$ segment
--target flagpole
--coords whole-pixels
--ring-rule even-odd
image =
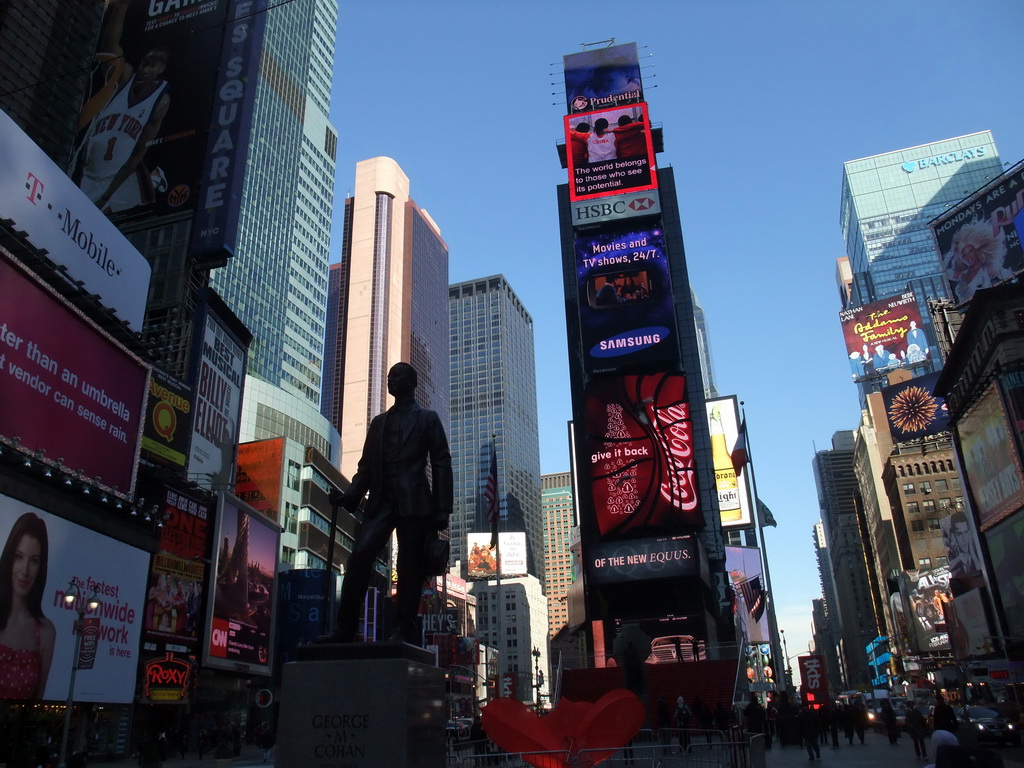
[[[750,443],[749,430],[744,436],[747,459],[747,466],[753,498],[753,511],[756,521],[755,530],[761,555],[769,608],[768,614],[773,654],[773,669],[777,681],[781,672],[782,676],[783,688],[788,694],[788,687],[785,677],[785,665],[787,660],[781,653],[779,642],[779,632],[767,550],[764,535],[763,514],[761,510],[761,504],[757,491]],[[744,402],[740,400],[741,422],[745,426],[746,420]]]
[[[500,522],[500,496],[499,492],[500,484],[498,480],[496,450],[496,434],[492,434],[492,452],[495,476],[495,498],[493,502],[496,518],[492,526],[497,533],[494,537],[495,545],[496,585],[496,601],[497,635],[496,644],[499,656],[499,676],[498,687],[499,693],[503,684],[506,667],[507,655],[506,649],[501,647],[503,635],[503,620],[504,611],[501,590]]]

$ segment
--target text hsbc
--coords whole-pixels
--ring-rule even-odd
[[[578,207],[575,212],[577,221],[613,215],[625,215],[628,207],[634,211],[647,209],[651,207],[651,201],[647,200],[643,206],[639,205],[631,206],[625,201],[619,201],[612,203],[601,203]]]

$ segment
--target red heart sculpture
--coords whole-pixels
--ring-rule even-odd
[[[547,753],[543,754],[523,754],[523,759],[537,768],[567,768],[586,749],[584,764],[597,765],[629,743],[643,724],[645,715],[643,703],[631,691],[617,690],[606,694],[596,703],[571,701],[563,698],[549,714],[542,718],[526,705],[516,699],[496,698],[482,709],[482,722],[488,737],[507,753]]]

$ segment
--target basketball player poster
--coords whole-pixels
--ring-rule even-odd
[[[79,115],[79,132],[71,176],[88,197],[118,225],[195,208],[223,34],[223,25],[230,0],[207,0],[187,4],[157,0],[108,0],[94,61],[93,86]]]

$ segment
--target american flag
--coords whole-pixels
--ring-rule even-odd
[[[490,549],[496,548],[498,540],[498,524],[500,516],[500,506],[498,496],[498,484],[496,450],[495,441],[492,440],[491,445],[489,470],[485,480],[482,494],[487,514],[487,519],[491,529],[491,536]]]

